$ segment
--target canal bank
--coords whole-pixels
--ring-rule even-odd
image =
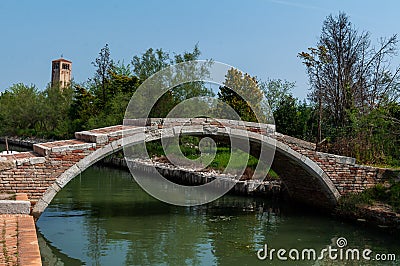
[[[33,216],[29,215],[30,209],[30,203],[26,194],[22,193],[14,195],[1,195],[0,206],[0,230],[1,234],[0,239],[0,243],[2,243],[2,252],[0,252],[0,265],[21,265],[38,266],[42,265],[38,242],[36,232],[35,222]]]
[[[146,173],[150,173],[156,170],[164,177],[173,182],[184,185],[201,185],[212,181],[219,177],[220,178],[235,178],[229,175],[218,172],[212,169],[196,170],[186,167],[177,167],[171,163],[161,162],[157,160],[143,159],[130,160],[130,165],[134,167],[140,172]],[[282,184],[280,180],[266,180],[262,181],[248,180],[238,180],[229,193],[242,196],[259,197],[270,198],[268,199],[278,200],[284,192],[282,189]],[[120,169],[128,170],[128,166],[126,160],[122,158],[117,158],[113,156],[108,156],[97,164],[113,167],[116,167]]]

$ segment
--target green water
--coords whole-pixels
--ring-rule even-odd
[[[131,178],[130,174],[124,171],[105,168],[91,167],[81,175],[72,180],[55,198],[37,222],[41,252],[43,257],[43,265],[230,265],[345,265],[366,265],[374,263],[347,261],[297,261],[259,260],[255,252],[266,244],[271,248],[284,248],[288,250],[292,248],[314,248],[319,251],[331,243],[331,238],[344,237],[348,240],[348,248],[369,248],[376,252],[397,254],[397,260],[383,265],[395,265],[400,264],[400,241],[397,236],[366,228],[362,226],[344,223],[327,216],[314,213],[307,209],[273,204],[265,200],[230,196],[225,196],[210,204],[196,207],[181,207],[165,204],[146,194]]]

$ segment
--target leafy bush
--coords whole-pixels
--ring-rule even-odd
[[[348,194],[340,198],[338,206],[338,209],[345,212],[355,212],[359,206],[367,204],[367,205],[371,205],[375,202],[379,202],[387,204],[393,207],[396,212],[400,212],[400,183],[392,180],[388,183],[384,184],[378,184],[371,188],[367,189],[360,193],[354,193]]]

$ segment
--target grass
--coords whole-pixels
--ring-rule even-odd
[[[245,174],[250,178],[256,168],[258,163],[258,159],[238,149],[236,149],[232,152],[230,147],[222,145],[217,145],[217,149],[215,153],[215,158],[213,153],[203,153],[202,155],[198,147],[199,143],[199,138],[195,137],[189,137],[185,136],[180,141],[181,143],[179,147],[180,151],[186,157],[191,160],[198,159],[200,158],[200,162],[215,170],[224,171],[229,163],[229,169],[233,170],[238,169],[245,169]],[[160,142],[155,141],[153,142],[146,143],[146,147],[148,152],[151,157],[160,156],[165,156],[165,152]],[[271,168],[268,174],[268,179],[279,179],[279,176]],[[173,154],[177,152],[178,146],[168,148],[168,154]]]
[[[243,168],[243,162],[247,162],[246,166],[254,170],[256,168],[258,161],[256,158],[240,150],[236,150],[231,154],[231,149],[228,147],[218,147],[214,158],[211,158],[215,155],[211,154],[206,154],[202,156],[202,162],[206,162],[211,161],[209,165],[210,168],[221,170],[223,170],[230,164],[231,169],[239,169]],[[200,157],[200,154],[188,154],[188,159],[196,159]]]

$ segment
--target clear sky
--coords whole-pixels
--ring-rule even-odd
[[[202,52],[201,59],[212,59],[229,64],[264,80],[268,78],[279,78],[297,82],[294,95],[302,99],[306,97],[308,89],[308,81],[304,66],[296,54],[317,43],[323,20],[329,15],[343,11],[349,15],[353,24],[361,31],[366,30],[370,32],[374,42],[380,37],[386,37],[400,32],[400,21],[399,17],[400,1],[344,0],[327,1],[313,0],[289,0],[221,1],[217,0],[187,1],[98,1],[81,0],[58,1],[50,0],[35,1],[29,0],[24,1],[0,0],[0,92],[16,83],[34,84],[40,89],[44,89],[50,80],[51,61],[58,58],[62,55],[73,62],[73,76],[76,82],[82,82],[93,76],[94,68],[91,63],[97,56],[100,49],[108,42],[113,60],[123,60],[128,64],[134,55],[139,55],[149,48],[162,48],[170,53],[190,51],[197,42]]]

